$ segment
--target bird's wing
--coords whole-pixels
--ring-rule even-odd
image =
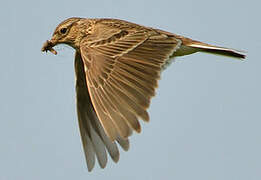
[[[119,151],[115,142],[112,142],[105,133],[97,116],[91,101],[87,86],[86,81],[83,62],[80,53],[76,51],[75,60],[76,87],[77,110],[79,125],[83,147],[85,154],[87,166],[89,171],[93,169],[95,162],[95,156],[97,156],[98,161],[101,167],[104,168],[107,162],[107,158],[106,149],[115,163],[119,160]],[[117,140],[123,148],[124,150],[128,150],[129,144],[128,139],[117,138]]]
[[[130,135],[132,128],[139,133],[141,129],[138,118],[149,121],[149,116],[146,110],[150,104],[151,97],[155,95],[155,91],[160,75],[161,67],[169,58],[180,45],[180,41],[176,39],[149,29],[142,29],[135,31],[133,29],[130,31],[122,29],[118,31],[107,38],[100,41],[89,42],[88,36],[83,39],[80,45],[81,55],[84,63],[84,67],[89,94],[95,111],[101,124],[109,138],[113,141],[119,137],[126,138]]]

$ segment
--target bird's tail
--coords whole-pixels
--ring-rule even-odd
[[[193,53],[198,52],[202,52],[214,54],[220,55],[237,58],[239,59],[243,59],[246,57],[245,52],[240,51],[228,48],[216,46],[211,45],[201,42],[197,41],[187,38],[180,36],[179,35],[179,39],[181,39],[182,43],[182,47],[177,51],[177,55],[184,55]]]

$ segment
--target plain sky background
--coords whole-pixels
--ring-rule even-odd
[[[91,180],[113,179],[136,180],[146,179],[185,180],[261,180],[261,61],[260,57],[261,47],[260,2],[256,0],[243,1],[239,0],[200,0],[194,1],[163,0],[101,1],[97,0],[63,1],[46,0],[42,1],[10,1],[1,2],[0,13],[1,26],[0,31],[1,38],[0,71],[1,92],[0,100],[0,180],[51,180],[64,179]],[[106,169],[102,170],[97,165],[91,174],[87,171],[78,128],[75,106],[74,71],[74,50],[66,46],[59,46],[57,57],[50,53],[42,53],[40,49],[45,41],[50,38],[56,26],[63,20],[72,16],[87,17],[106,17],[123,19],[140,24],[157,28],[210,43],[247,51],[247,58],[245,62],[225,57],[201,53],[179,58],[163,73],[157,92],[157,96],[153,98],[149,111],[151,118],[150,123],[142,123],[142,133],[133,135],[130,139],[132,148],[127,152],[122,151],[119,163],[115,164],[110,160]]]

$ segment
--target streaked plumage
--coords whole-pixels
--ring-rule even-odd
[[[114,19],[96,19],[70,18],[58,25],[51,40],[46,42],[43,46],[42,51],[50,51],[55,54],[54,46],[61,43],[67,44],[76,49],[75,62],[77,110],[81,136],[87,164],[88,170],[91,171],[95,165],[95,155],[102,169],[106,166],[107,160],[107,151],[115,163],[119,160],[119,152],[117,142],[126,152],[129,148],[129,143],[128,138],[132,133],[132,131],[141,132],[141,127],[138,119],[149,121],[149,115],[147,111],[149,107],[151,98],[155,95],[155,91],[158,85],[158,81],[160,77],[160,73],[170,62],[173,57],[186,55],[198,52],[205,52],[223,55],[238,58],[245,58],[245,55],[235,50],[221,47],[214,46],[160,30],[146,27],[125,21]]]

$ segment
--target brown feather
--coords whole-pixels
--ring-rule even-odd
[[[188,38],[181,36],[176,35],[176,37],[182,40],[182,43],[183,47],[179,49],[180,50],[176,53],[174,54],[177,56],[181,56],[191,54],[197,52],[202,52],[220,55],[237,58],[242,59],[243,59],[247,56],[243,52],[229,48],[215,46]]]
[[[87,78],[87,84],[91,93],[91,97],[93,103],[98,116],[101,122],[107,117],[102,116],[102,114],[109,116],[112,122],[114,118],[118,119],[114,123],[117,132],[123,137],[125,137],[127,133],[122,132],[128,130],[122,126],[118,127],[119,120],[123,118],[131,128],[139,132],[140,130],[140,126],[133,117],[141,117],[144,121],[149,121],[149,116],[146,110],[149,106],[151,97],[155,94],[155,89],[158,84],[157,82],[160,77],[161,68],[168,59],[173,53],[175,48],[179,45],[179,41],[174,38],[150,29],[141,27],[133,30],[131,26],[124,26],[125,22],[121,22],[113,31],[111,26],[109,31],[118,32],[111,35],[106,34],[107,40],[103,37],[100,41],[97,39],[91,41],[87,36],[86,41],[83,40],[80,47],[83,60],[86,61],[85,67]],[[121,103],[122,104],[114,107],[112,102],[101,102],[106,100]],[[133,121],[128,121],[125,116],[128,111],[130,117],[132,116]],[[100,21],[102,27],[106,28],[104,21]],[[115,140],[115,136],[110,138]],[[97,35],[98,32],[92,32]],[[119,106],[129,108],[120,108]],[[97,111],[105,111],[102,113]],[[102,126],[106,126],[104,122]],[[117,111],[119,115],[116,115]]]
[[[76,51],[75,60],[75,71],[76,77],[77,107],[77,111],[78,117],[81,136],[84,150],[88,169],[90,172],[94,166],[95,162],[95,153],[97,157],[101,166],[101,167],[105,167],[107,161],[106,154],[104,147],[105,146],[112,159],[117,162],[119,158],[119,152],[117,146],[114,142],[110,141],[108,137],[105,133],[103,128],[102,128],[100,123],[93,108],[92,103],[89,96],[87,87],[86,82],[83,63],[80,54]]]
[[[41,51],[50,51],[56,54],[56,52],[53,48],[56,44],[65,43],[76,49],[75,63],[77,111],[81,136],[88,169],[90,172],[94,166],[96,157],[101,167],[104,168],[107,162],[107,150],[114,162],[119,161],[119,151],[116,142],[125,150],[129,150],[129,142],[128,138],[134,129],[137,133],[141,131],[141,127],[138,118],[149,121],[149,116],[147,109],[149,108],[151,99],[155,94],[161,72],[171,61],[173,57],[186,55],[198,52],[204,52],[222,55],[239,58],[246,58],[242,52],[227,48],[215,46],[200,42],[164,31],[146,27],[125,21],[114,19],[93,19],[71,18],[62,22],[56,29],[51,40],[44,43]],[[67,30],[65,34],[60,31],[63,27]]]

